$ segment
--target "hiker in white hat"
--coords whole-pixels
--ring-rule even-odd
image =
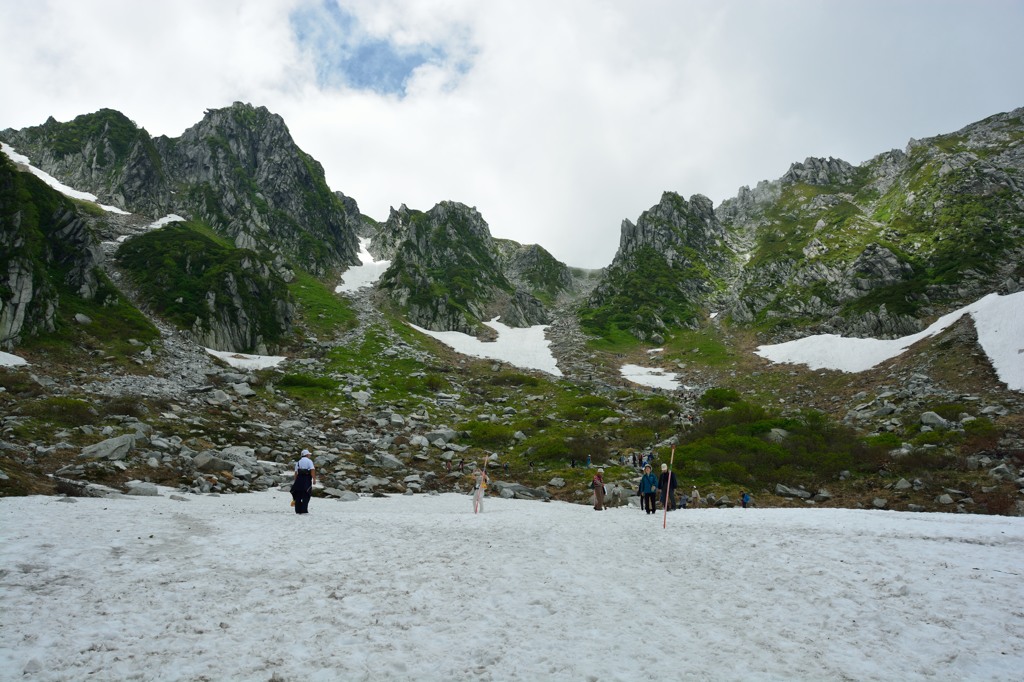
[[[313,486],[316,481],[316,473],[314,464],[311,458],[311,452],[307,449],[303,449],[300,458],[295,466],[295,473],[291,490],[296,514],[308,514],[308,506],[311,496]]]

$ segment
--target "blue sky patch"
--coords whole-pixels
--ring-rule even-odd
[[[318,84],[325,88],[348,87],[386,94],[404,95],[407,81],[415,68],[428,63],[442,63],[449,57],[442,46],[432,45],[398,46],[388,40],[371,36],[366,33],[353,15],[346,11],[334,0],[323,0],[319,3],[295,11],[290,18],[291,27],[300,48],[310,53],[314,59]]]

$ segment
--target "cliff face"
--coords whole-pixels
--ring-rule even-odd
[[[623,220],[619,249],[601,281],[592,293],[581,315],[584,326],[593,332],[625,331],[643,340],[661,343],[666,329],[695,325],[703,309],[722,287],[721,280],[732,271],[734,255],[725,230],[715,215],[710,199],[697,194],[688,201],[673,192],[665,192],[659,203],[641,215],[636,224]]]
[[[670,192],[634,225],[625,220],[616,257],[581,316],[594,332],[606,333],[615,327],[656,342],[663,329],[690,325],[712,310],[723,310],[733,322],[755,326],[775,339],[828,332],[857,336],[894,337],[919,331],[926,320],[992,292],[1009,293],[1024,288],[1024,108],[975,123],[954,134],[909,143],[907,150],[886,152],[857,167],[839,159],[810,159],[795,164],[780,179],[744,189],[716,209],[702,196],[686,202]]]
[[[379,284],[416,324],[432,330],[455,330],[470,334],[487,333],[480,323],[498,317],[511,327],[546,323],[549,316],[538,299],[511,283],[502,270],[500,255],[485,221],[475,209],[453,202],[442,202],[427,212],[413,211],[404,206],[392,212],[375,237],[374,246],[379,256],[393,261]]]
[[[204,119],[177,138],[153,137],[118,112],[106,110],[76,118],[68,124],[49,120],[44,125],[19,131],[3,130],[2,137],[33,160],[34,164],[72,186],[96,194],[101,201],[156,218],[171,213],[205,221],[240,247],[270,252],[297,261],[317,275],[357,262],[357,230],[362,223],[357,211],[327,187],[321,165],[296,146],[282,118],[263,108],[237,103],[227,108],[207,111]]]
[[[20,172],[5,155],[0,154],[0,281],[0,348],[11,349],[26,338],[54,331],[59,301],[61,294],[79,297],[90,301],[96,298],[100,288],[102,252],[86,221],[77,213],[75,205],[28,173]]]
[[[117,250],[117,261],[132,277],[146,305],[185,331],[200,345],[220,350],[265,353],[274,348],[292,329],[295,306],[285,283],[266,257],[247,249],[234,248],[204,233],[202,224],[176,223],[129,240]]]

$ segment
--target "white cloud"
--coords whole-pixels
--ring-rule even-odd
[[[405,98],[317,86],[315,62],[294,41],[288,16],[296,9],[323,7],[321,0],[138,3],[127,0],[50,0],[0,4],[0,128],[37,125],[51,115],[62,121],[105,107],[118,109],[155,134],[178,135],[209,109],[244,100],[282,114],[300,146],[323,163],[331,186],[355,198],[365,212],[379,219],[401,203],[424,210],[447,198],[478,207],[495,235],[540,244],[571,265],[606,266],[617,247],[621,219],[634,220],[667,190],[708,195],[718,204],[742,186],[780,177],[792,162],[811,156],[839,156],[856,164],[914,138],[940,134],[1021,104],[1024,18],[1018,4],[931,2],[926,13],[917,2],[673,2],[597,3],[577,1],[359,0],[344,3],[365,36],[399,46],[438,46],[448,59],[419,67],[408,82]]]

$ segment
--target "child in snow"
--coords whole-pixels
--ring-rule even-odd
[[[489,478],[485,470],[479,467],[473,471],[474,481],[474,513],[482,513],[483,509],[483,499]]]

